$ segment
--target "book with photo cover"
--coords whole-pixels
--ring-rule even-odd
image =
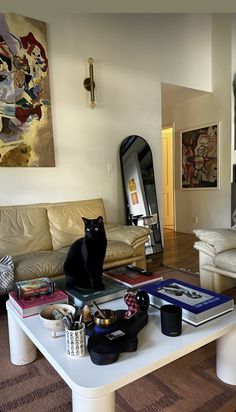
[[[163,277],[156,273],[147,276],[141,273],[131,270],[126,267],[119,267],[121,268],[116,268],[108,270],[103,273],[104,276],[122,284],[128,287],[129,288],[137,288],[140,286],[151,283],[163,280]]]
[[[20,299],[19,300],[14,292],[9,292],[9,299],[11,303],[17,311],[23,318],[31,316],[40,313],[42,309],[46,306],[50,304],[55,304],[68,303],[68,295],[64,292],[60,290],[56,290],[55,292],[49,295],[42,295],[38,297],[31,296],[31,297]]]
[[[151,284],[140,288],[148,293],[150,298],[150,303],[154,306],[160,307],[165,304],[173,304],[182,308],[183,320],[195,326],[201,325],[201,324],[230,311],[234,310],[234,300],[230,297],[209,290],[194,286],[185,282],[174,279],[169,279],[161,282]]]

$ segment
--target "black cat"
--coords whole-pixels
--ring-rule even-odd
[[[85,224],[85,236],[75,241],[71,246],[64,264],[64,273],[66,277],[68,287],[73,288],[82,288],[99,290],[103,290],[106,288],[102,282],[103,266],[106,251],[107,241],[104,226],[103,219],[100,215],[97,219],[92,219],[82,218]]]

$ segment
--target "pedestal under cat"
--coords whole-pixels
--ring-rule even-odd
[[[82,216],[85,226],[85,236],[75,241],[71,246],[68,252],[64,265],[64,273],[66,277],[67,287],[72,288],[86,289],[92,292],[95,290],[104,290],[105,287],[102,281],[103,265],[106,252],[107,242],[105,230],[102,216],[100,216],[95,219],[88,219]]]

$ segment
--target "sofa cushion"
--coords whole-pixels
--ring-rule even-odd
[[[0,255],[15,255],[33,251],[48,250],[52,250],[52,245],[46,209],[40,208],[28,208],[17,206],[19,207],[8,207],[0,209]]]
[[[198,229],[193,231],[198,238],[207,244],[210,248],[217,253],[236,248],[236,230],[230,229]]]
[[[232,249],[220,253],[216,255],[216,256],[213,260],[216,266],[222,269],[223,269],[236,273],[236,250]]]
[[[47,251],[35,252],[14,256],[13,260],[15,268],[15,281],[33,279],[39,277],[46,276],[51,277],[63,274],[63,265],[69,249],[69,247],[64,247],[56,251]],[[132,247],[124,242],[116,241],[108,241],[105,259],[105,263],[116,261],[121,259],[123,260],[127,258],[132,257],[134,252]]]
[[[133,248],[129,245],[126,243],[119,241],[114,240],[110,240],[107,242],[107,246],[105,258],[105,263],[115,261],[133,256],[134,252]]]
[[[134,255],[134,251],[132,247],[126,243],[120,241],[116,241],[108,240],[107,245],[106,253],[104,262],[111,262],[116,261],[122,259],[122,260],[133,256]],[[69,247],[63,247],[56,252],[60,253],[67,254],[69,249]]]
[[[15,281],[26,280],[44,276],[52,277],[63,273],[63,267],[64,261],[66,257],[67,249],[59,251],[45,251],[35,252],[14,256],[13,260],[15,268]]]
[[[143,243],[148,240],[148,235],[152,232],[149,228],[141,226],[129,226],[125,225],[115,226],[114,227],[107,225],[105,225],[107,239],[110,240],[115,240],[127,243],[132,246],[135,246]]]
[[[71,202],[61,206],[56,206],[48,207],[48,216],[53,247],[54,250],[57,250],[65,246],[71,245],[75,240],[84,236],[84,223],[81,217],[85,217],[89,219],[93,219],[99,216],[103,216],[105,222],[105,212],[102,199],[94,199],[85,201]]]

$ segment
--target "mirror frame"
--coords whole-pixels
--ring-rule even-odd
[[[162,253],[163,251],[162,239],[159,215],[158,203],[157,199],[156,186],[154,172],[152,151],[147,141],[142,137],[138,135],[129,135],[121,142],[119,151],[120,159],[121,173],[122,177],[123,191],[125,204],[126,222],[127,225],[138,225],[138,220],[143,220],[143,226],[149,226],[153,231],[152,235],[150,239],[152,238],[151,246],[146,247],[146,255],[157,253]],[[150,153],[152,165],[153,175],[154,194],[156,206],[157,222],[151,223],[152,215],[145,216],[141,215],[135,215],[132,219],[132,215],[130,212],[130,208],[129,201],[127,195],[127,182],[125,181],[125,177],[123,157],[124,155],[129,149],[137,139],[141,139],[146,145]],[[146,196],[145,186],[144,187],[145,194]],[[147,201],[147,196],[144,200]],[[151,251],[149,254],[148,250]],[[143,178],[142,181],[143,184]]]

